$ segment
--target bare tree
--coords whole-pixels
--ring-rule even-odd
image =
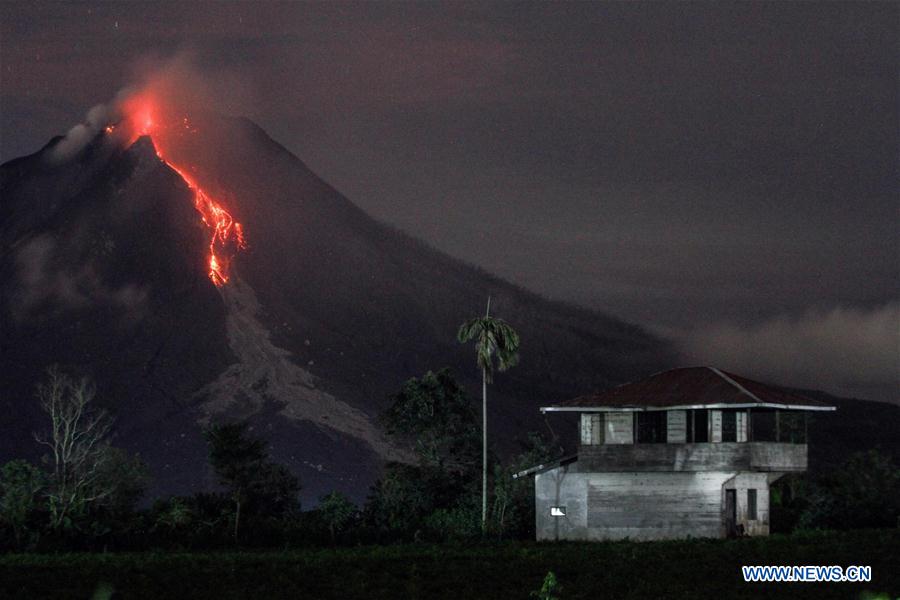
[[[52,366],[48,371],[48,381],[37,385],[37,396],[43,409],[50,418],[50,431],[42,434],[35,434],[36,441],[48,447],[51,453],[49,459],[52,470],[52,484],[49,489],[48,496],[52,527],[58,528],[75,514],[114,493],[115,486],[103,481],[107,464],[112,457],[108,440],[113,420],[105,411],[94,408],[91,404],[97,391],[87,378],[76,381]]]

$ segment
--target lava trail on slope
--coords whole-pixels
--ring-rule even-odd
[[[142,136],[150,137],[157,156],[179,175],[194,194],[194,205],[204,224],[210,231],[209,250],[207,259],[209,279],[219,288],[229,282],[231,261],[237,252],[247,247],[242,224],[236,221],[222,203],[202,188],[190,173],[190,168],[176,162],[166,150],[169,137],[193,134],[197,131],[186,116],[179,120],[161,119],[151,99],[136,95],[123,103],[124,118],[119,124],[106,126],[107,134],[117,134],[120,127],[125,128],[129,146]]]

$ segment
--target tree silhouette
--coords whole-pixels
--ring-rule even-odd
[[[482,529],[486,529],[487,515],[487,385],[493,381],[494,361],[496,357],[496,368],[500,371],[505,371],[518,363],[518,351],[520,342],[518,333],[504,321],[490,316],[490,298],[489,296],[485,316],[471,319],[462,324],[457,337],[461,344],[475,339],[476,361],[482,373],[482,394],[483,398],[482,419]]]

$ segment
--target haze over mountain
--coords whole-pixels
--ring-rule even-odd
[[[547,300],[443,254],[369,217],[250,121],[197,112],[166,148],[165,162],[149,136],[124,143],[113,128],[88,127],[78,135],[92,133],[70,149],[74,134],[53,140],[37,154],[7,162],[0,171],[0,329],[0,374],[4,382],[0,404],[0,459],[37,453],[30,433],[43,425],[32,390],[46,366],[57,363],[97,381],[99,401],[117,415],[118,444],[141,454],[153,469],[155,492],[188,492],[211,484],[199,427],[213,420],[250,419],[254,428],[272,442],[273,455],[301,475],[307,501],[335,488],[361,499],[384,460],[404,457],[383,438],[374,418],[405,379],[448,365],[474,395],[480,388],[472,350],[455,342],[456,327],[465,319],[483,312],[487,295],[492,297],[492,311],[512,323],[522,335],[522,362],[492,387],[489,414],[491,435],[502,452],[528,431],[541,428],[538,405],[634,379],[672,365],[676,359],[668,343],[613,317]],[[209,230],[194,207],[195,192],[168,162],[172,157],[242,224],[248,247],[234,255],[228,283],[218,287],[209,279]]]

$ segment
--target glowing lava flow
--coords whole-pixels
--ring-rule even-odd
[[[236,251],[247,248],[242,227],[221,204],[214,199],[199,186],[194,178],[182,167],[175,164],[163,154],[152,134],[158,127],[150,111],[145,108],[136,114],[132,114],[131,118],[136,130],[132,142],[141,136],[148,136],[153,144],[157,156],[171,168],[179,174],[194,194],[194,204],[203,222],[211,231],[208,260],[208,277],[218,288],[228,282],[231,261]],[[183,119],[184,128],[191,132],[196,132],[190,126],[187,119]],[[112,133],[114,126],[106,128],[108,133]]]
[[[194,203],[196,210],[200,213],[203,223],[212,231],[209,246],[208,269],[208,276],[216,286],[221,286],[228,282],[230,262],[235,252],[229,252],[229,248],[246,249],[246,244],[241,224],[233,219],[229,212],[213,199],[197,185],[195,180],[182,169],[168,160],[163,156],[154,142],[157,156],[170,167],[179,174],[194,194]]]

